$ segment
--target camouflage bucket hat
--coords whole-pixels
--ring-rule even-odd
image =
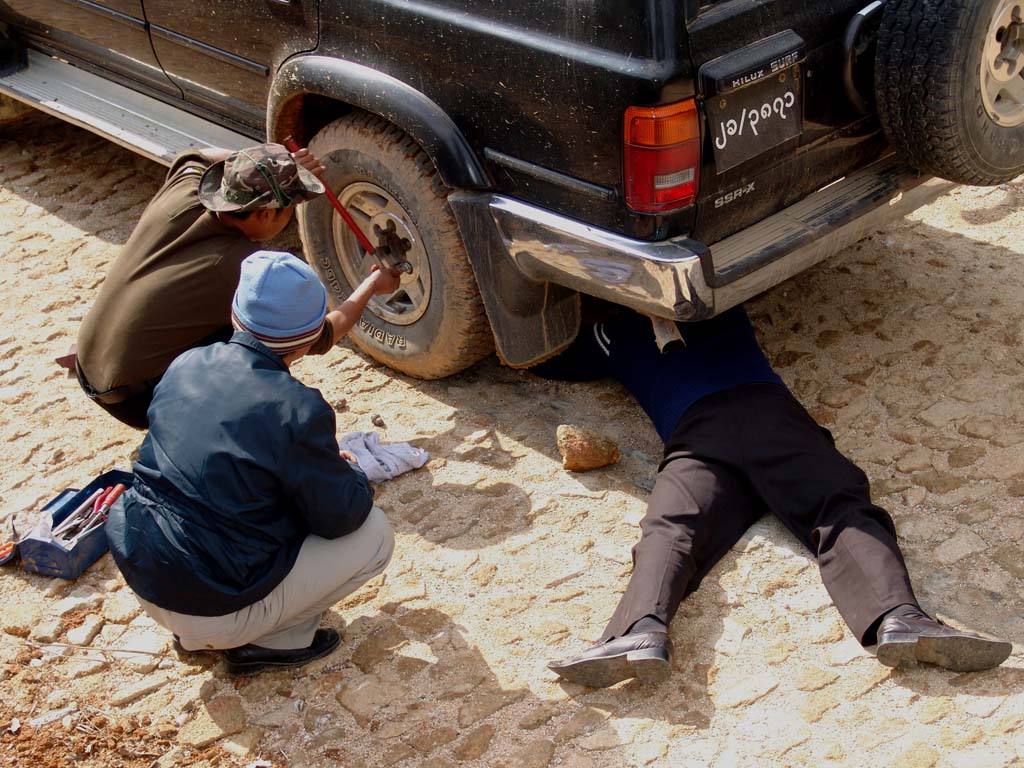
[[[204,206],[211,211],[236,212],[268,208],[284,208],[293,203],[308,200],[324,192],[324,186],[312,173],[296,164],[288,150],[282,145],[269,143],[233,152],[223,161],[212,165],[204,173],[199,185],[199,197]]]

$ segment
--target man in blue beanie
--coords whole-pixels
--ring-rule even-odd
[[[244,259],[231,313],[235,332],[230,340],[188,350],[175,360],[157,385],[148,412],[150,430],[140,448],[132,486],[112,510],[106,528],[112,556],[148,615],[173,633],[184,650],[223,650],[230,674],[249,674],[265,668],[301,665],[331,652],[340,642],[336,630],[319,628],[322,613],[385,568],[393,550],[393,533],[382,511],[373,505],[373,491],[360,468],[338,452],[335,413],[319,392],[293,378],[289,369],[320,338],[327,312],[327,293],[307,264],[287,253],[260,251]]]
[[[564,679],[599,688],[633,677],[652,682],[669,675],[671,646],[667,630],[679,605],[754,521],[767,512],[774,513],[816,558],[824,584],[854,636],[865,646],[877,646],[877,659],[887,666],[911,666],[923,662],[959,671],[983,670],[1003,663],[1012,650],[1011,644],[949,627],[923,613],[916,600],[890,516],[871,501],[866,475],[837,450],[829,432],[816,424],[776,374],[760,348],[744,309],[739,306],[701,323],[660,325],[668,334],[661,350],[650,318],[623,310],[586,329],[566,352],[532,370],[542,376],[579,381],[610,377],[620,381],[648,414],[666,447],[633,555],[634,573],[598,644],[547,666]]]

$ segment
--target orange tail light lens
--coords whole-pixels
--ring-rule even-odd
[[[631,210],[644,213],[658,213],[690,205],[697,196],[699,184],[700,149],[699,116],[694,99],[657,107],[627,107],[624,119],[624,175],[626,203]]]

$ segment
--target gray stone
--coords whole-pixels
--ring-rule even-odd
[[[1007,480],[1024,474],[1024,450],[1003,450],[989,455],[986,460],[976,471],[977,476],[984,478],[989,478],[997,480]]]
[[[130,589],[125,588],[107,597],[103,604],[103,616],[107,621],[117,624],[127,624],[140,614],[141,607],[134,593]]]
[[[871,484],[871,494],[876,500],[891,494],[906,490],[911,484],[900,476],[899,478],[886,478],[872,479]]]
[[[101,592],[92,588],[79,588],[54,604],[51,610],[52,615],[63,617],[74,611],[83,610],[91,610],[100,606],[104,596]]]
[[[896,464],[897,469],[903,473],[908,473],[927,469],[932,466],[932,450],[919,446],[912,449],[899,458]]]
[[[965,480],[959,476],[946,472],[942,472],[935,470],[926,470],[912,475],[912,479],[915,484],[920,486],[935,494],[946,494],[959,488],[964,484]]]
[[[416,755],[415,750],[403,743],[399,742],[390,745],[386,747],[380,757],[380,764],[386,768],[396,764]]]
[[[422,754],[428,754],[439,747],[451,742],[458,736],[458,732],[454,729],[449,727],[439,727],[441,728],[420,729],[412,736],[405,739],[405,742]]]
[[[621,735],[613,729],[609,727],[605,727],[596,732],[582,738],[577,741],[578,746],[587,751],[603,751],[623,746],[632,742],[632,737]]]
[[[858,641],[853,636],[848,636],[843,641],[836,644],[829,650],[829,660],[832,665],[840,666],[845,665],[858,658],[862,658],[867,654]]]
[[[550,739],[542,739],[532,743],[522,750],[500,764],[504,768],[547,768],[554,756],[555,746]]]
[[[844,638],[844,626],[837,617],[829,616],[811,625],[808,632],[808,636],[811,642],[817,644],[833,643],[838,642]]]
[[[994,445],[1001,448],[1007,448],[1012,447],[1024,442],[1024,431],[1007,431],[998,433],[991,438],[990,442]]]
[[[734,683],[713,698],[718,705],[727,708],[734,708],[748,705],[770,693],[778,686],[778,679],[765,673],[744,678]]]
[[[819,690],[832,683],[838,678],[838,674],[830,670],[827,670],[816,667],[807,667],[798,674],[795,683],[795,687],[799,690],[809,692]]]
[[[453,749],[453,754],[461,761],[469,761],[479,759],[488,749],[496,729],[491,724],[484,724],[473,730]]]
[[[548,702],[544,701],[537,704],[518,722],[519,728],[526,730],[533,730],[547,723],[558,713],[559,709],[558,705],[553,702]]]
[[[104,621],[101,616],[93,614],[89,614],[79,626],[68,631],[66,635],[68,642],[75,645],[89,645],[102,628]]]
[[[1012,543],[1003,545],[989,553],[989,557],[996,563],[1004,568],[1017,578],[1024,580],[1024,558],[1019,544]]]
[[[421,762],[416,768],[455,768],[456,764],[445,757],[441,756],[435,756]]]
[[[944,433],[926,435],[922,440],[922,444],[935,451],[946,452],[953,450],[961,445],[961,441]]]
[[[26,724],[33,728],[39,728],[54,723],[72,713],[78,711],[78,706],[77,702],[72,702],[71,704],[59,709],[46,712],[30,719]]]
[[[108,668],[110,665],[109,661],[104,658],[93,658],[73,661],[67,668],[67,674],[70,679],[78,679],[95,674]]]
[[[133,684],[120,689],[110,697],[109,702],[115,706],[124,706],[133,702],[153,692],[158,690],[168,683],[168,679],[166,676],[161,675],[157,676],[148,676]]]
[[[310,749],[319,749],[335,742],[348,742],[352,735],[342,727],[332,727],[322,731],[310,740],[309,745]]]
[[[62,632],[63,627],[62,618],[55,616],[51,616],[43,619],[34,626],[31,631],[30,636],[32,640],[42,643],[50,643],[55,642]]]
[[[785,598],[784,604],[787,609],[803,615],[809,615],[815,613],[832,604],[831,598],[823,586],[815,585]]]
[[[507,691],[488,689],[478,691],[460,707],[458,717],[460,727],[465,728],[470,726],[487,717],[522,697],[523,691]]]
[[[964,403],[950,400],[940,400],[917,414],[916,418],[923,423],[931,427],[942,428],[971,416],[974,409]]]
[[[408,611],[398,617],[397,622],[401,625],[408,628],[424,637],[430,637],[442,629],[450,620],[447,616],[437,610],[425,608],[416,608]]]
[[[605,724],[609,716],[606,712],[589,706],[585,706],[577,711],[556,733],[554,737],[556,743],[560,744],[572,740],[589,733]]]
[[[226,751],[232,754],[242,757],[250,755],[257,747],[263,735],[263,730],[253,727],[247,727],[238,733],[233,734],[226,738],[220,746]]]
[[[212,700],[198,710],[194,719],[186,724],[179,733],[179,739],[185,744],[198,748],[204,747],[226,736],[238,733],[246,726],[246,719],[240,696],[232,695],[224,695]]]
[[[834,408],[841,408],[849,405],[852,400],[855,393],[849,386],[838,386],[836,387],[829,387],[821,391],[818,396],[819,403]]]
[[[716,652],[726,656],[733,656],[738,652],[744,639],[751,632],[751,628],[732,618],[726,618],[723,623],[722,633],[714,646]]]
[[[395,649],[407,642],[407,637],[397,625],[389,622],[384,626],[377,629],[362,640],[353,653],[351,658],[353,663],[364,672],[372,672],[378,664],[393,657]]]
[[[119,652],[115,654],[115,659],[123,662],[135,671],[146,673],[155,669],[160,660],[162,654],[168,650],[171,638],[167,630],[156,626],[150,627],[139,627],[131,626],[118,640],[114,647]]]
[[[279,706],[260,715],[253,720],[254,724],[265,727],[269,727],[276,728],[284,726],[290,722],[296,720],[299,710],[297,706],[297,701],[289,700]]]
[[[987,544],[980,536],[968,529],[962,529],[954,535],[935,548],[933,555],[938,562],[945,564],[950,564],[974,553],[982,551],[987,548]]]
[[[984,439],[991,439],[997,432],[997,427],[991,420],[979,418],[972,418],[961,424],[958,431],[962,434],[969,437]]]
[[[338,702],[349,711],[360,725],[365,727],[381,709],[388,708],[396,711],[405,709],[398,704],[407,696],[407,689],[400,684],[383,682],[373,675],[367,675],[354,680],[345,686],[337,695]]]
[[[957,448],[951,451],[948,456],[948,463],[951,468],[961,468],[969,466],[975,463],[986,454],[986,450],[984,446],[976,445],[965,445]]]

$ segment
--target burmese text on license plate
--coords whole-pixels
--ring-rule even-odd
[[[743,136],[745,131],[747,135],[759,136],[759,125],[763,131],[765,124],[775,121],[785,122],[794,113],[796,102],[796,95],[793,90],[788,90],[774,98],[759,105],[743,109],[737,117],[720,120],[716,132],[715,145],[718,150],[725,150],[729,145],[730,139]]]

